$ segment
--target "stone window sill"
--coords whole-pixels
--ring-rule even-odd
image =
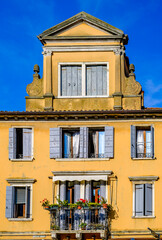
[[[15,162],[30,162],[34,160],[33,156],[32,158],[28,159],[23,158],[25,159],[21,158],[23,159],[9,159],[10,161]]]
[[[157,158],[155,157],[153,158],[132,158],[132,160],[155,160]]]
[[[23,221],[21,222],[28,221],[32,221],[34,219],[30,218],[8,218],[9,221]]]
[[[156,217],[154,216],[132,216],[133,219],[151,219],[149,218],[153,219]]]
[[[54,160],[64,162],[68,162],[75,161],[73,162],[80,161],[107,161],[111,159],[109,158],[57,158]]]

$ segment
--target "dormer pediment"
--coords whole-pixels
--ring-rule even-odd
[[[119,29],[114,27],[107,23],[88,14],[84,12],[82,12],[78,14],[53,27],[45,31],[41,34],[38,37],[40,41],[44,44],[45,44],[47,40],[51,40],[67,38],[78,38],[78,37],[82,38],[93,37],[91,38],[98,37],[107,37],[112,39],[115,38],[121,38],[125,40],[123,31]]]

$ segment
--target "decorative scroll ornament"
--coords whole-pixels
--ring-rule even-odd
[[[40,75],[38,74],[39,72],[39,67],[36,63],[36,65],[34,65],[34,67],[33,82],[32,83],[27,85],[26,91],[29,96],[42,96],[43,94],[43,88],[42,79],[40,79]]]
[[[136,95],[140,94],[140,93],[142,90],[141,84],[135,80],[135,73],[134,75],[135,68],[133,64],[130,64],[129,67],[129,77],[127,78],[125,78],[125,83],[126,83],[124,91],[124,95]]]

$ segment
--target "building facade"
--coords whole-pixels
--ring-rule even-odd
[[[161,184],[162,152],[160,147],[162,128],[162,109],[153,109],[145,108],[143,102],[143,93],[140,83],[135,80],[134,64],[130,64],[125,52],[125,46],[128,42],[128,36],[118,29],[84,12],[82,12],[69,19],[43,32],[38,37],[43,45],[43,77],[40,78],[38,65],[34,66],[33,82],[27,85],[26,112],[0,112],[0,139],[1,158],[0,191],[1,206],[0,211],[1,222],[0,227],[0,239],[106,239],[110,238],[119,239],[153,239],[161,234],[162,230]],[[44,202],[48,209],[42,208],[42,201],[45,197],[49,199],[51,206],[45,198]],[[103,199],[109,205],[105,208]]]

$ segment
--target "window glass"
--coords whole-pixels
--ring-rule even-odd
[[[105,132],[102,130],[89,130],[89,157],[92,158],[102,158],[104,157],[105,141]]]
[[[151,132],[152,131],[148,130],[137,129],[137,158],[143,158],[147,157],[145,158],[151,157],[152,151],[152,145],[151,136]]]
[[[78,158],[79,156],[79,145],[80,135],[79,131],[72,131],[66,132],[67,131],[63,132],[63,147],[64,145],[63,152],[63,157],[66,158]]]

